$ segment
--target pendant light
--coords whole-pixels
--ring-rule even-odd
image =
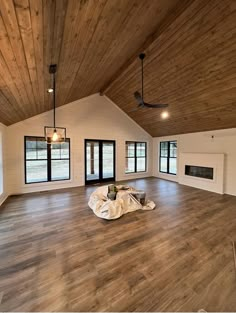
[[[56,91],[55,76],[57,68],[57,64],[53,64],[49,66],[49,72],[53,77],[53,88],[49,88],[48,91],[51,95],[52,92],[53,96],[53,126],[45,126],[44,129],[46,142],[49,144],[56,144],[65,142],[66,138],[66,128],[62,127],[56,127]]]

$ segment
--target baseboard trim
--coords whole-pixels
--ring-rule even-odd
[[[0,206],[2,206],[5,201],[6,201],[9,196],[10,195],[2,195],[4,196],[0,197]]]
[[[115,181],[99,183],[98,184],[84,185],[86,184],[81,185],[61,186],[56,188],[39,190],[33,190],[20,192],[14,193],[9,194],[8,196],[18,196],[30,194],[47,193],[45,192],[51,193],[49,192],[61,191],[72,188],[89,187],[98,185],[107,185],[110,183],[120,183],[124,182],[133,181],[151,178],[156,178],[158,177],[150,176],[144,176],[146,177],[141,177],[125,179],[120,179]]]

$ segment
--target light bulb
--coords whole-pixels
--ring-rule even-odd
[[[54,142],[58,140],[58,135],[56,130],[55,128],[54,133],[52,138],[52,142],[53,140]]]
[[[54,89],[52,88],[48,88],[47,91],[49,93],[53,93]]]
[[[164,119],[168,118],[169,117],[169,113],[166,111],[165,111],[161,113],[161,117]]]

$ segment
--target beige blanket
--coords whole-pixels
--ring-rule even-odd
[[[119,190],[116,197],[116,200],[112,201],[107,198],[108,186],[103,186],[96,189],[91,195],[88,203],[89,207],[93,210],[94,214],[99,217],[107,220],[116,219],[127,213],[132,212],[138,210],[153,210],[155,207],[155,202],[147,200],[144,206],[143,206],[133,197],[131,193],[136,190],[134,188],[130,188],[127,190]],[[118,186],[118,188],[120,187],[122,186]]]

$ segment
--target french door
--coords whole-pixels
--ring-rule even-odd
[[[101,182],[111,181],[115,181],[115,141],[109,140],[98,140],[86,139],[85,142],[85,184],[93,184]]]

